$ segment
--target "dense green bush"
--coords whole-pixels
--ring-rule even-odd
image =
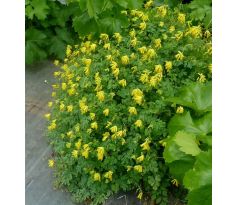
[[[68,44],[78,44],[85,35],[93,34],[96,37],[105,32],[111,34],[115,32],[122,32],[124,28],[129,25],[128,19],[120,12],[123,10],[142,8],[143,0],[71,0],[64,4],[60,3],[59,1],[47,0],[26,0],[26,10],[25,8],[26,16],[26,64],[31,64],[38,61],[51,57],[57,58],[62,60],[65,56],[64,50]],[[186,6],[180,4],[181,2],[185,3],[188,1],[172,0],[167,1],[169,6],[173,7],[177,6],[187,10],[195,20],[204,22],[207,29],[211,24],[211,0],[194,0]],[[156,0],[154,4],[158,6],[165,1],[161,0]]]
[[[62,63],[56,60],[54,64],[61,68],[53,74],[59,80],[53,86],[54,91],[52,93],[53,101],[48,103],[52,111],[44,116],[49,120],[48,129],[48,137],[54,151],[54,158],[49,160],[49,166],[55,168],[56,184],[64,187],[73,194],[75,200],[79,202],[87,201],[93,204],[100,204],[111,195],[121,190],[137,190],[140,199],[144,196],[149,196],[159,204],[167,204],[167,189],[170,178],[167,173],[167,167],[164,163],[162,155],[163,149],[159,142],[168,135],[167,125],[175,111],[167,99],[173,97],[178,91],[180,87],[194,81],[204,82],[211,79],[211,34],[199,25],[192,25],[189,16],[177,9],[171,10],[166,5],[154,6],[153,1],[148,1],[142,10],[131,10],[122,12],[130,23],[128,28],[123,31],[127,34],[114,33],[112,36],[102,32],[99,41],[87,38],[79,45],[68,45],[66,51],[66,57]]]

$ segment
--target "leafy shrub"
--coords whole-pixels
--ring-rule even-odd
[[[204,84],[197,83],[185,87],[179,94],[177,98],[172,98],[172,102],[186,107],[187,110],[183,112],[178,112],[170,121],[168,125],[169,137],[166,139],[160,142],[166,146],[163,154],[165,161],[168,165],[171,173],[175,179],[174,180],[175,183],[180,183],[189,190],[187,198],[188,200],[188,205],[196,205],[198,204],[211,205],[212,175],[212,139],[211,135],[212,131],[212,121],[211,108],[212,104],[211,95],[211,83]],[[193,109],[190,112],[189,109]]]
[[[211,78],[211,36],[209,31],[204,31],[200,25],[191,25],[187,16],[179,10],[171,10],[165,5],[153,6],[153,1],[149,1],[144,6],[144,10],[134,10],[121,12],[128,18],[130,26],[124,30],[125,36],[115,32],[112,36],[105,33],[101,33],[99,42],[88,38],[79,45],[68,45],[66,51],[66,58],[63,63],[55,62],[61,69],[53,74],[59,81],[53,87],[52,95],[55,99],[48,104],[53,110],[45,116],[49,121],[48,128],[48,137],[54,151],[54,158],[49,160],[49,166],[55,168],[56,184],[64,187],[73,194],[75,200],[79,202],[87,201],[93,204],[99,204],[104,202],[106,198],[120,190],[126,191],[136,189],[140,199],[146,194],[160,204],[167,204],[167,188],[168,184],[167,167],[164,163],[162,157],[163,147],[158,143],[168,135],[167,124],[175,110],[166,99],[175,95],[181,86],[197,80],[202,83]]]

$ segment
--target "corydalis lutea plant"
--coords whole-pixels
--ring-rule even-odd
[[[81,202],[86,200],[94,204],[101,204],[111,195],[121,190],[127,191],[136,189],[141,200],[147,194],[159,204],[167,204],[167,188],[169,180],[166,171],[166,167],[162,159],[162,148],[159,141],[167,136],[167,124],[173,113],[173,109],[165,99],[173,96],[181,86],[192,81],[198,81],[202,83],[211,78],[211,36],[209,31],[203,31],[199,25],[191,25],[187,15],[178,10],[174,11],[163,5],[158,7],[154,6],[153,1],[148,1],[144,6],[144,10],[134,10],[121,12],[129,19],[130,27],[124,31],[127,35],[116,33],[110,36],[103,32],[97,42],[89,38],[79,45],[68,45],[66,52],[67,58],[61,63],[55,60],[55,65],[61,68],[53,74],[58,81],[52,86],[54,90],[52,94],[53,100],[48,104],[53,110],[45,116],[49,120],[48,129],[48,137],[54,151],[54,159],[48,163],[55,171],[57,185],[66,187],[73,195],[76,201]]]

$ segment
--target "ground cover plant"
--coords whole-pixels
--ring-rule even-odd
[[[158,204],[167,204],[168,198],[168,188],[173,177],[178,177],[168,172],[169,162],[165,160],[164,148],[161,143],[168,135],[172,136],[170,130],[171,122],[169,123],[174,114],[183,112],[182,106],[191,106],[180,101],[174,101],[182,86],[191,86],[191,82],[197,81],[200,85],[211,80],[212,65],[211,60],[211,33],[199,24],[194,24],[187,13],[177,8],[171,9],[166,5],[157,6],[151,1],[147,1],[141,10],[124,10],[120,12],[128,19],[129,25],[122,33],[117,32],[112,35],[101,33],[99,40],[93,40],[89,34],[81,44],[68,45],[66,51],[66,58],[61,63],[57,60],[53,63],[61,69],[53,74],[58,82],[53,85],[52,100],[48,105],[52,111],[44,116],[48,119],[48,138],[53,149],[53,157],[49,161],[49,166],[53,168],[56,178],[56,186],[65,188],[72,194],[76,202],[87,202],[91,204],[102,204],[109,196],[121,190],[127,191],[136,189],[139,199],[150,198]],[[174,103],[170,105],[173,97]],[[178,108],[175,103],[180,104]]]
[[[78,44],[85,35],[91,34],[96,37],[101,33],[113,34],[115,32],[123,32],[123,28],[126,28],[129,24],[128,19],[121,12],[122,10],[135,9],[139,9],[143,7],[143,0],[67,0],[26,0],[25,5],[26,31],[26,64],[31,64],[49,58],[55,58],[63,60],[65,57],[65,51],[67,44]],[[177,7],[181,7],[192,16],[194,21],[202,22],[207,29],[211,26],[211,0],[182,0],[167,0],[168,5],[172,8]],[[162,4],[165,0],[156,0],[153,5],[158,6]]]

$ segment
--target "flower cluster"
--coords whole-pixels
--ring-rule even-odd
[[[55,60],[55,65],[61,68],[53,74],[58,81],[53,87],[52,96],[53,100],[47,105],[52,109],[51,113],[46,113],[45,117],[48,121],[48,136],[55,153],[54,158],[49,161],[49,166],[55,169],[58,184],[66,187],[74,196],[77,201],[91,200],[95,205],[121,189],[126,190],[139,189],[138,198],[142,198],[147,193],[151,193],[155,199],[161,199],[165,200],[166,196],[162,197],[160,190],[166,186],[165,179],[165,166],[159,157],[162,147],[159,141],[167,135],[166,124],[174,112],[183,113],[183,106],[175,109],[170,106],[166,98],[171,97],[175,94],[179,87],[190,81],[198,81],[202,83],[211,78],[211,36],[198,25],[192,25],[186,20],[190,18],[180,11],[172,11],[165,5],[155,7],[153,1],[147,1],[143,10],[132,10],[123,12],[130,20],[131,24],[125,31],[128,35],[117,33],[110,35],[103,32],[97,41],[87,37],[80,45],[69,45],[66,50],[66,59],[61,63]]]

